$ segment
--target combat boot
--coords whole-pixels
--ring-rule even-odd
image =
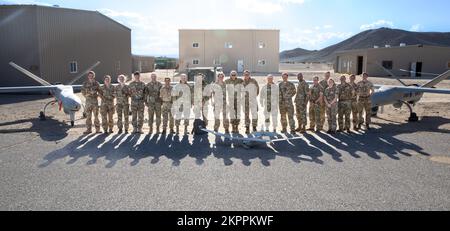
[[[97,127],[96,132],[97,134],[101,133],[100,129],[98,128]]]
[[[113,129],[109,129],[109,133],[113,134],[111,133],[113,133]]]
[[[167,129],[164,127],[163,126],[162,134],[166,134],[167,133]]]
[[[160,128],[159,130],[159,125],[158,127],[157,125],[155,134],[159,134]]]
[[[286,128],[282,128],[281,133],[287,133],[287,129]]]
[[[226,134],[229,134],[230,133],[228,128],[226,128],[225,131]]]
[[[295,131],[297,132],[301,132],[302,129],[300,125]]]
[[[248,134],[250,134],[250,130],[248,126],[247,125],[245,133]]]
[[[128,129],[125,129],[125,134],[128,134]]]
[[[185,131],[184,134],[189,134],[188,130],[188,126],[186,125],[185,124],[184,131]]]
[[[257,127],[255,126],[253,126],[253,132],[257,132]]]
[[[118,134],[122,134],[123,130],[122,132],[122,129],[119,129],[118,132]]]
[[[175,134],[175,132],[173,128],[170,129],[170,134]]]
[[[176,126],[176,132],[174,133],[178,134],[179,134],[179,126]],[[174,130],[172,129],[171,128],[171,133],[173,133],[172,131]]]
[[[296,130],[295,129],[291,129],[290,135],[291,134],[296,134]]]
[[[86,135],[88,134],[91,134],[92,132],[92,130],[91,129],[87,129],[85,132],[82,133]]]

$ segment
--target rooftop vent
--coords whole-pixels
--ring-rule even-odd
[[[387,44],[385,46],[386,48],[390,48],[392,46]]]
[[[406,43],[400,43],[400,47],[405,47],[406,45]]]
[[[375,45],[374,44],[373,48],[379,48],[379,46]]]

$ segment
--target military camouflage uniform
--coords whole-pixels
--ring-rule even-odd
[[[299,131],[303,131],[306,129],[307,123],[307,118],[306,114],[308,101],[309,87],[309,86],[304,80],[298,83],[296,97],[295,96],[296,113],[297,120],[299,127]]]
[[[104,85],[100,87],[100,95],[102,100],[101,101],[100,111],[102,118],[102,125],[104,132],[108,132],[108,128],[109,128],[109,132],[112,132],[114,125],[113,117],[115,108],[114,107],[114,86],[110,85],[108,88],[106,85]]]
[[[243,82],[243,80],[238,78],[234,79],[234,80],[230,78],[226,80],[225,79],[225,84],[228,85],[234,85],[235,89],[233,102],[230,100],[227,101],[233,104],[229,106],[228,110],[230,121],[232,126],[232,130],[234,133],[238,133],[238,128],[240,121],[239,111],[241,110],[241,105],[238,105],[238,96],[240,99],[241,95],[241,89]],[[230,114],[234,111],[234,115]],[[228,97],[232,97],[230,96],[228,95]]]
[[[371,123],[371,111],[372,105],[370,95],[370,91],[372,90],[373,92],[373,84],[369,81],[363,81],[365,80],[361,81],[357,84],[358,99],[359,111],[359,126],[364,123],[362,115],[364,109],[365,113],[365,124],[368,125]]]
[[[186,83],[180,83],[177,85],[183,85],[183,84],[189,87],[191,94],[191,105],[193,104],[194,98],[194,91],[193,87]],[[177,131],[181,123],[181,120],[179,119],[175,119],[175,126],[177,127]],[[185,117],[184,122],[185,129],[187,129],[187,128],[189,124],[189,119]],[[183,96],[183,93],[181,92],[179,92],[179,95],[174,97],[173,100],[173,101],[177,100]],[[181,113],[184,109],[185,105],[181,105],[179,109]],[[190,111],[190,108],[189,109]]]
[[[351,103],[353,91],[353,90],[352,86],[348,83],[345,83],[338,85],[338,93],[339,97],[338,108],[338,119],[339,129],[342,130],[350,130],[350,125]],[[345,118],[345,127],[344,124],[344,116]]]
[[[171,112],[172,106],[172,99],[173,101],[172,94],[172,86],[170,86],[166,87],[165,85],[161,87],[160,91],[160,95],[159,95],[162,101],[162,115],[163,131],[166,132],[167,126],[169,120],[169,127],[172,133],[173,129],[174,123],[174,120]]]
[[[267,131],[268,131],[270,126],[271,120],[272,122],[272,126],[274,131],[276,130],[278,121],[278,110],[277,105],[272,105],[272,97],[273,95],[275,100],[276,99],[275,95],[278,94],[278,101],[279,101],[279,88],[280,87],[273,83],[272,84],[268,84],[262,87],[260,94],[260,103],[264,110],[265,124],[264,124],[266,132]],[[273,102],[278,104],[280,103],[278,102]]]
[[[324,102],[322,102],[321,107],[321,112],[320,116],[321,126],[323,126],[325,121],[326,110],[326,106]],[[323,91],[324,90],[328,88],[328,81],[324,79],[325,80],[320,81],[319,83],[322,87]],[[322,129],[322,127],[319,128]]]
[[[155,81],[150,81],[146,86],[145,90],[146,100],[146,104],[148,108],[148,114],[149,116],[148,123],[151,134],[153,130],[153,125],[154,117],[156,117],[156,122],[157,132],[159,132],[159,130],[161,123],[161,112],[162,102],[160,96],[160,90],[162,86],[161,82]]]
[[[337,102],[336,102],[329,107],[326,105],[326,112],[327,116],[328,128],[331,131],[335,132],[336,130],[336,118],[338,109]],[[329,103],[333,101],[338,95],[338,90],[335,84],[333,87],[328,87],[328,88],[324,90],[324,100]]]
[[[98,133],[100,129],[100,122],[98,116],[99,112],[98,99],[100,88],[100,84],[96,81],[93,82],[87,81],[83,83],[81,93],[82,91],[82,95],[86,98],[85,106],[86,118],[86,123],[87,131],[91,133],[92,125],[92,114],[94,114],[94,125]]]
[[[144,121],[145,98],[145,83],[141,81],[138,82],[134,81],[130,83],[129,87],[131,94],[131,105],[132,119],[132,123],[134,130],[134,132],[142,132],[142,129]]]
[[[353,82],[352,84],[351,82],[349,83],[352,87],[352,95],[351,102],[352,120],[354,129],[358,129],[357,128],[359,121],[358,113],[359,113],[358,109],[357,94],[357,84]]]
[[[249,92],[244,92],[244,109],[245,121],[245,125],[247,129],[250,127],[250,123],[254,129],[255,131],[256,129],[258,124],[258,118],[256,114],[256,118],[252,118],[250,121],[250,105]],[[249,85],[250,84],[254,84],[257,90],[256,95],[257,97],[259,94],[259,86],[256,80],[252,78],[249,78],[249,80],[243,80],[243,86],[245,87]]]
[[[321,123],[320,117],[321,109],[321,103],[323,102],[316,102],[320,97],[323,93],[323,89],[321,85],[319,84],[317,85],[313,85],[310,89],[310,94],[309,98],[310,102],[309,107],[310,129],[314,130],[315,127],[317,130],[321,130],[323,126]]]
[[[296,93],[296,89],[294,84],[290,82],[284,82],[284,81],[279,84],[280,104],[279,109],[280,107],[281,121],[283,132],[286,132],[287,126],[287,122],[286,113],[288,118],[290,127],[292,132],[295,132],[294,108],[294,106],[292,100]]]
[[[129,101],[130,93],[129,88],[126,84],[120,85],[120,84],[116,86],[114,91],[116,99],[117,124],[117,126],[120,132],[124,128],[126,132],[128,131],[129,127],[129,108],[130,106]]]
[[[217,82],[216,84],[221,87],[223,96],[222,103],[222,109],[223,125],[226,132],[228,132],[230,123],[228,118],[227,115],[227,101],[226,86],[225,82],[221,83]],[[220,125],[220,117],[216,117],[218,118],[215,118],[214,129],[216,131],[219,129]],[[214,111],[219,109],[215,107]],[[220,116],[220,111],[219,114],[216,115]]]

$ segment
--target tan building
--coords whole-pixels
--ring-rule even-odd
[[[336,53],[335,72],[339,73],[358,74],[365,72],[372,76],[389,76],[380,66],[382,66],[397,76],[404,76],[419,77],[425,73],[429,73],[440,74],[450,69],[450,47],[445,47],[421,45],[409,45],[401,44],[400,46],[392,47],[388,46],[365,49],[349,50]]]
[[[181,29],[179,32],[179,68],[183,73],[187,68],[204,67],[213,67],[220,66],[224,68],[224,72],[229,73],[232,69],[241,72],[248,70],[255,72],[272,73],[279,72],[279,30],[195,30]]]
[[[36,85],[37,83],[8,65],[10,61],[14,62],[51,83],[66,83],[96,62],[102,63],[93,70],[97,73],[97,80],[108,74],[114,76],[122,73],[127,74],[131,73],[131,30],[115,21],[96,11],[90,11],[31,5],[1,5],[0,10],[0,86]],[[85,79],[81,79],[78,83]]]
[[[138,71],[142,73],[144,73],[153,72],[155,69],[155,57],[151,56],[133,55],[132,56],[132,66],[133,72]]]

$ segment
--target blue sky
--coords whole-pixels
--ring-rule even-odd
[[[229,29],[233,28],[270,29],[280,29],[280,50],[292,49],[299,47],[307,49],[321,49],[350,37],[364,30],[382,27],[396,28],[415,31],[427,31],[450,32],[450,15],[447,11],[450,7],[450,1],[444,0],[308,0],[203,0],[178,1],[174,0],[155,1],[133,0],[124,1],[114,0],[100,0],[94,1],[67,0],[61,1],[53,0],[28,1],[24,0],[0,0],[4,4],[25,4],[58,5],[62,7],[92,10],[96,10],[124,24],[132,29],[132,49],[134,54],[178,56],[178,29],[187,28],[208,28]]]

